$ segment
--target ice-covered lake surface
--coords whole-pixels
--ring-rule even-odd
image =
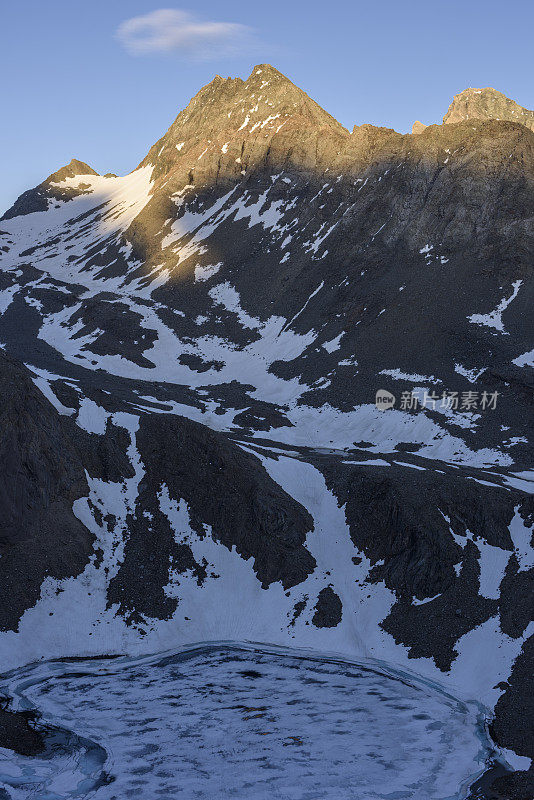
[[[12,674],[4,687],[21,707],[36,706],[46,722],[60,729],[50,737],[45,755],[28,759],[0,749],[0,784],[12,799],[62,800],[68,798],[171,800],[175,798],[243,798],[247,800],[375,800],[435,800],[467,797],[469,786],[485,768],[490,752],[478,708],[465,704],[430,685],[358,664],[275,649],[217,644],[152,658],[49,662],[28,666]]]

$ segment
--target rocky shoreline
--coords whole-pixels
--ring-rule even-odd
[[[11,711],[2,706],[0,710],[0,747],[8,749],[25,756],[37,755],[43,752],[45,748],[45,732],[38,725],[38,716],[35,712]],[[4,704],[8,703],[6,698],[2,698]]]

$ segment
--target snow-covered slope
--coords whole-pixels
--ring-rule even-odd
[[[2,508],[7,521],[0,564],[5,606],[0,644],[4,668],[49,656],[158,651],[188,642],[229,639],[291,644],[407,667],[497,711],[493,734],[523,768],[534,758],[534,742],[522,704],[529,693],[534,559],[532,544],[532,259],[534,252],[534,133],[522,125],[493,120],[435,126],[414,137],[364,125],[349,133],[274,68],[260,64],[246,81],[215,79],[194,98],[135,171],[125,177],[103,176],[76,160],[19,199],[0,222],[0,339],[7,356],[0,363],[5,388],[3,438]],[[378,389],[394,395],[394,406],[384,411],[374,403]]]

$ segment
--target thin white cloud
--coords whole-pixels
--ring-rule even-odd
[[[251,28],[238,23],[202,21],[186,11],[175,9],[159,9],[145,15],[132,18],[121,23],[117,31],[117,37],[127,51],[134,55],[158,53],[177,54],[182,57],[197,60],[205,60],[238,53],[249,50],[253,40],[253,32]]]

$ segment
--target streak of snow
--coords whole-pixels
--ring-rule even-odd
[[[502,314],[516,297],[522,284],[522,280],[517,280],[512,284],[513,290],[511,295],[502,299],[495,310],[487,314],[474,314],[469,316],[468,319],[472,323],[486,326],[508,335],[504,329],[504,325],[502,319]]]

